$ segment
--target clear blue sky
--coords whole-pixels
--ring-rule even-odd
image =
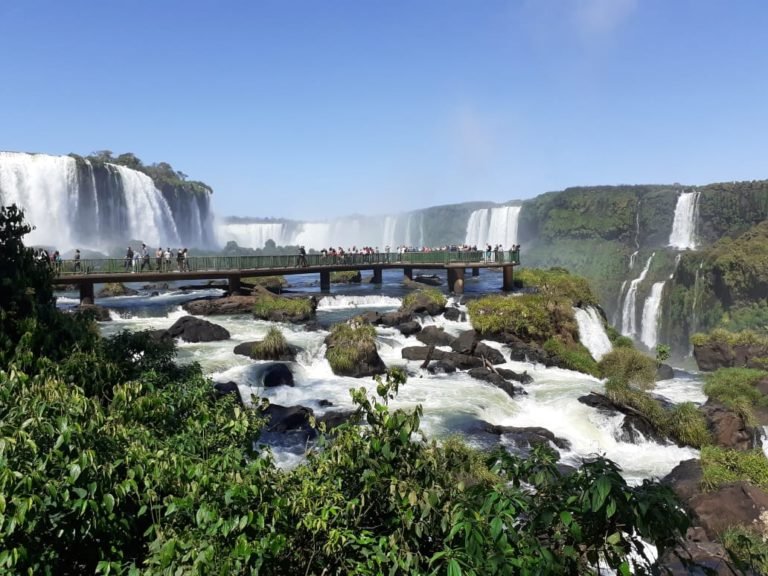
[[[508,201],[574,185],[633,183],[689,183],[768,178],[768,2],[761,0],[258,0],[249,1],[179,0],[3,0],[0,4],[0,149],[54,153],[133,152],[147,162],[165,161],[214,187],[214,210],[221,215],[317,218],[353,213],[397,212],[438,204],[477,200]]]

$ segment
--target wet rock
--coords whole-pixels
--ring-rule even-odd
[[[659,559],[658,564],[664,574],[668,576],[735,576],[739,574],[730,567],[730,559],[728,553],[720,543],[711,541],[701,527],[692,527],[687,530],[684,541],[673,549],[668,551]],[[751,572],[741,573],[743,576],[758,576],[758,573]],[[686,564],[680,559],[686,559]]]
[[[502,364],[506,362],[505,358],[500,351],[485,344],[480,341],[475,348],[473,355],[482,358],[484,358],[493,365]]]
[[[393,311],[381,315],[380,322],[383,325],[392,327],[409,322],[413,320],[413,314],[406,311]]]
[[[674,378],[674,371],[672,367],[667,364],[660,364],[657,369],[656,377],[655,378],[656,381],[667,380]]]
[[[334,348],[348,349],[348,356],[356,359],[351,366],[335,366],[331,361],[331,367],[335,374],[341,376],[348,376],[357,378],[366,377],[370,377],[379,374],[384,374],[387,368],[379,355],[374,342],[366,341],[349,342],[337,339],[332,332],[325,338],[326,350],[326,358],[331,358],[331,354]]]
[[[452,321],[461,321],[462,313],[458,308],[454,307],[448,307],[444,313],[445,319]]]
[[[411,313],[422,314],[426,313],[432,316],[437,316],[443,313],[446,308],[445,303],[441,304],[435,301],[426,290],[421,290],[413,293],[413,299],[406,311]]]
[[[423,329],[420,323],[416,321],[410,321],[399,325],[395,328],[404,336],[408,336],[419,333]]]
[[[100,298],[122,296],[128,296],[137,295],[138,291],[127,287],[121,283],[108,283],[98,292],[97,297]]]
[[[335,411],[329,411],[316,419],[318,423],[324,423],[327,431],[331,430],[349,421],[354,416],[355,412],[354,410],[337,410]]]
[[[111,317],[108,309],[97,305],[81,303],[81,304],[73,308],[69,309],[70,312],[79,316],[87,317],[96,321],[111,321]]]
[[[310,426],[310,418],[314,414],[311,408],[299,405],[293,406],[283,406],[276,404],[270,404],[262,411],[268,420],[266,428],[269,432],[285,433],[290,432],[300,432],[305,434],[309,437],[314,437],[316,434],[316,430]]]
[[[262,385],[267,388],[281,386],[294,386],[294,381],[293,374],[287,365],[280,363],[276,363],[272,364],[265,364],[259,373]]]
[[[694,518],[694,524],[703,528],[709,538],[713,540],[729,527],[738,525],[743,526],[752,526],[759,519],[760,513],[768,509],[768,492],[744,482],[736,482],[722,486],[715,491],[697,494],[690,499],[688,506]]]
[[[670,486],[675,493],[682,502],[686,503],[701,492],[701,485],[703,474],[701,461],[697,459],[689,459],[681,462],[666,476],[661,481],[661,483]]]
[[[453,336],[445,332],[444,329],[434,326],[426,326],[417,334],[416,338],[421,342],[429,346],[448,346],[453,342],[454,338]]]
[[[230,338],[229,332],[224,328],[209,321],[191,316],[185,316],[176,321],[166,332],[167,335],[174,338],[180,338],[187,342],[204,342],[225,340]]]
[[[553,445],[560,449],[566,450],[570,449],[570,442],[566,439],[558,437],[548,429],[541,427],[519,427],[494,425],[484,422],[484,427],[485,431],[492,434],[507,436],[517,447],[529,449],[536,445],[543,444],[548,446]]]
[[[529,384],[534,382],[533,378],[529,375],[527,371],[521,373],[517,373],[511,370],[502,368],[496,368],[496,371],[503,377],[508,380],[516,381],[522,384]]]
[[[742,417],[730,408],[716,402],[708,401],[701,408],[707,421],[708,428],[712,434],[713,440],[716,445],[737,450],[748,450],[754,447],[754,431],[746,425]]]
[[[456,372],[456,366],[448,360],[440,360],[435,362],[432,362],[428,365],[427,370],[430,374],[450,374]]]
[[[443,283],[442,279],[436,275],[418,275],[413,277],[413,281],[419,283],[431,286],[441,286]]]
[[[248,341],[235,346],[233,350],[235,354],[246,356],[255,360],[271,360],[289,362],[295,361],[296,355],[301,351],[297,347],[289,345],[273,354],[268,351],[262,351],[255,347],[263,341]]]
[[[432,353],[431,360],[438,361],[446,360],[450,362],[457,368],[463,370],[482,366],[482,360],[472,356],[450,352],[446,352],[435,348]],[[426,346],[416,346],[412,347],[406,347],[402,349],[401,354],[402,358],[407,360],[422,361],[426,360],[430,347]]]
[[[477,367],[469,370],[468,373],[471,377],[487,382],[499,388],[505,392],[511,397],[513,397],[521,393],[525,395],[525,392],[519,389],[501,375],[485,367]]]
[[[355,317],[360,321],[374,325],[381,324],[381,313],[374,311],[367,311]]]
[[[458,353],[473,355],[476,347],[480,340],[478,333],[474,330],[468,330],[460,333],[459,336],[455,338],[451,344],[453,350]]]
[[[189,314],[206,316],[211,315],[230,315],[251,314],[256,300],[254,296],[234,295],[217,298],[207,298],[191,301],[183,304],[182,307]]]

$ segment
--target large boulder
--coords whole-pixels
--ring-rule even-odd
[[[431,286],[441,286],[443,283],[442,279],[436,275],[418,275],[413,277],[413,281],[419,283]]]
[[[689,500],[688,505],[694,519],[694,524],[702,527],[710,539],[714,540],[728,528],[732,526],[751,526],[759,521],[760,514],[768,509],[768,492],[744,482],[737,482],[724,485],[714,491],[697,494]]]
[[[768,356],[768,350],[759,344],[747,345],[732,345],[726,342],[718,341],[713,341],[694,345],[694,356],[700,371],[714,371],[720,368],[734,367],[763,368],[762,359]]]
[[[674,370],[670,365],[661,363],[658,367],[657,372],[655,378],[656,381],[668,380],[674,378]]]
[[[426,326],[416,336],[417,340],[429,346],[450,346],[454,339],[454,337],[443,330],[445,329],[435,326]]]
[[[402,335],[407,336],[413,335],[418,333],[423,329],[420,323],[416,321],[410,321],[396,326],[397,329]]]
[[[507,369],[499,368],[495,368],[496,372],[498,373],[507,380],[516,381],[522,384],[529,384],[533,382],[533,378],[529,375],[527,371],[521,373],[517,373],[511,370]]]
[[[703,476],[703,472],[700,459],[689,459],[681,462],[666,476],[661,481],[661,483],[670,486],[680,500],[684,503],[686,503],[701,492],[701,484]]]
[[[431,316],[436,316],[442,314],[446,308],[445,302],[439,302],[430,292],[430,290],[418,290],[409,295],[409,303],[406,311],[411,313],[422,314],[427,314]]]
[[[287,365],[282,363],[266,363],[264,364],[257,364],[253,369],[254,373],[253,376],[258,384],[266,388],[281,386],[294,386],[294,380],[293,373]]]
[[[538,445],[542,444],[550,446],[553,445],[560,449],[570,450],[570,442],[566,439],[558,437],[548,429],[541,427],[522,427],[493,425],[484,421],[484,430],[489,433],[497,435],[503,435],[515,445],[519,449],[526,450]]]
[[[480,341],[480,335],[474,330],[467,330],[460,333],[458,337],[457,336],[450,345],[455,352],[470,355],[474,354],[475,349]]]
[[[708,400],[701,409],[707,421],[708,428],[716,445],[737,450],[747,450],[755,447],[755,432],[747,426],[741,415],[724,405]]]
[[[225,340],[230,338],[230,333],[223,327],[202,319],[191,316],[184,316],[175,322],[170,328],[166,330],[166,335],[175,338],[180,338],[187,342],[204,342]]]
[[[454,365],[457,369],[466,370],[484,365],[481,359],[471,356],[449,352],[437,349],[432,349],[430,359],[436,361],[447,361]],[[415,346],[402,348],[401,355],[403,359],[417,361],[425,361],[430,353],[430,347],[426,346]]]
[[[256,300],[254,296],[236,295],[232,295],[219,298],[208,298],[190,301],[182,305],[183,309],[190,314],[206,316],[211,315],[238,315],[251,313]]]
[[[475,347],[473,355],[477,357],[484,358],[493,365],[504,364],[506,361],[502,353],[498,350],[481,342]]]
[[[511,397],[513,397],[521,393],[525,394],[525,392],[516,388],[513,384],[504,378],[501,374],[492,371],[486,367],[477,367],[469,370],[468,373],[471,377],[487,382],[502,390]]]
[[[372,327],[367,325],[337,325],[325,339],[326,349],[326,356],[333,371],[337,376],[368,377],[385,373],[387,368],[377,352],[375,334]]]
[[[294,362],[299,349],[293,346],[288,345],[274,354],[265,351],[259,347],[262,341],[248,341],[236,345],[232,351],[236,354],[246,356],[255,360],[271,360],[289,362]]]
[[[68,310],[71,313],[97,321],[111,321],[111,317],[108,309],[94,304],[81,303],[81,304]]]
[[[270,432],[284,433],[297,432],[305,434],[309,437],[314,437],[317,431],[310,425],[310,419],[313,415],[312,409],[301,405],[293,406],[284,406],[276,404],[270,404],[263,410],[263,414],[268,420],[266,430]]]
[[[412,312],[399,310],[382,314],[380,318],[380,323],[385,326],[394,327],[409,322],[413,320],[413,316]]]
[[[123,296],[128,296],[137,295],[138,291],[127,287],[121,283],[108,283],[98,292],[97,297],[99,298]]]
[[[458,322],[459,321],[466,321],[466,314],[455,307],[453,306],[446,308],[443,317],[447,320]]]

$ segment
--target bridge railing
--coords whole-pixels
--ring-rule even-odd
[[[415,267],[426,264],[448,264],[507,263],[520,264],[519,250],[486,253],[482,251],[446,251],[329,255],[317,253],[308,254],[303,258],[298,255],[244,256],[195,256],[186,258],[181,265],[175,256],[169,260],[163,259],[159,261],[153,255],[146,264],[144,260],[128,260],[123,258],[64,260],[54,268],[60,276],[87,274],[105,274],[139,272],[172,272],[181,270],[195,272],[213,271],[273,269],[292,269],[305,266],[311,267],[358,266],[384,264],[392,264]]]

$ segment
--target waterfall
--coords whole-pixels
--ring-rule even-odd
[[[675,210],[672,229],[669,240],[669,246],[680,250],[695,249],[696,245],[695,237],[698,214],[698,207],[699,191],[692,191],[694,192],[681,193],[678,198]]]
[[[410,213],[407,220],[405,234],[404,238],[403,245],[409,247],[413,246],[412,240],[411,229],[412,225],[413,213]]]
[[[419,247],[423,248],[426,244],[425,245],[424,226],[424,214],[422,213],[420,217],[419,232]]]
[[[636,211],[635,226],[635,231],[634,242],[636,250],[634,254],[636,255],[640,248],[640,244],[639,240],[640,234],[640,210],[641,202],[642,201],[638,200]],[[630,268],[632,265],[630,263]]]
[[[248,247],[258,249],[263,248],[268,240],[274,241],[276,245],[282,246],[287,245],[291,245],[290,236],[286,233],[287,225],[281,222],[263,222],[241,223],[236,222],[225,224],[218,229],[219,243],[223,245],[230,240],[234,240],[240,247]]]
[[[635,250],[630,256],[629,267],[630,272],[633,269],[636,261],[636,258],[639,252],[639,250]]]
[[[658,340],[658,326],[661,309],[662,295],[665,282],[657,282],[652,285],[651,291],[644,304],[642,313],[641,336],[641,342],[650,350],[654,349]]]
[[[518,223],[521,206],[506,206],[477,210],[472,212],[468,220],[465,240],[465,244],[473,246],[483,247],[489,243],[494,246],[500,244],[505,250],[517,243]]]
[[[590,306],[585,309],[578,308],[574,308],[574,313],[579,329],[579,338],[582,344],[587,348],[594,359],[599,361],[603,356],[612,350],[612,345],[605,331],[602,318],[594,307]]]
[[[87,160],[64,156],[7,152],[0,152],[0,204],[16,204],[24,210],[27,221],[36,228],[27,238],[28,244],[51,246],[63,251],[77,247],[104,251],[110,247],[131,240],[141,240],[151,245],[200,246],[213,244],[208,195],[177,193],[172,205],[144,173],[113,164],[94,164]]]
[[[397,217],[387,216],[384,222],[384,229],[383,238],[381,246],[382,250],[388,245],[391,249],[397,246],[396,241],[396,235]]]
[[[633,337],[637,334],[636,325],[636,303],[637,289],[639,285],[645,278],[647,274],[654,256],[656,256],[654,251],[648,259],[643,269],[638,277],[630,282],[624,302],[622,313],[622,334]]]
[[[615,312],[613,316],[613,321],[612,323],[615,327],[619,324],[621,311],[622,311],[622,305],[625,289],[629,281],[625,280],[621,284],[619,292],[617,304]]]

